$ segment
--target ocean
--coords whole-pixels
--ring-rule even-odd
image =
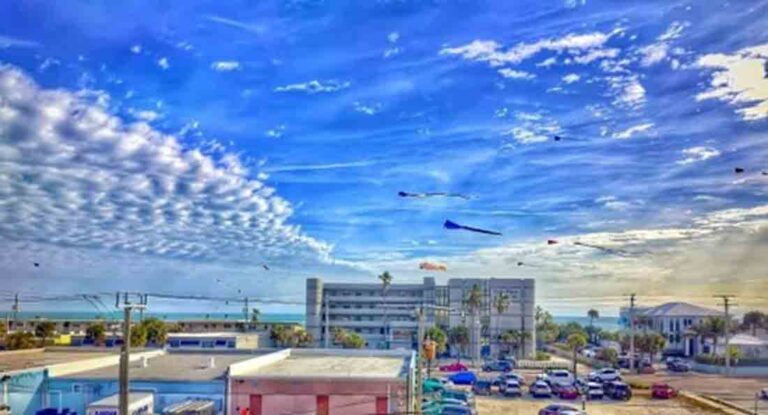
[[[19,318],[24,319],[32,319],[41,318],[63,320],[87,320],[100,318],[108,320],[122,320],[122,313],[116,309],[113,313],[96,313],[92,311],[34,311],[18,312]],[[170,322],[184,320],[201,320],[208,319],[237,321],[243,317],[243,313],[201,313],[179,312],[158,313],[146,312],[145,317],[155,317]],[[268,322],[287,322],[304,324],[305,318],[304,314],[296,313],[262,313],[259,321]],[[618,317],[600,317],[593,322],[596,327],[606,330],[619,330]],[[570,322],[576,322],[584,326],[589,325],[589,318],[582,316],[553,316],[554,321],[559,324],[564,324]],[[0,317],[4,313],[0,312]]]

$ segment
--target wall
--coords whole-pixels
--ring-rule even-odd
[[[33,415],[43,407],[42,392],[46,377],[45,371],[42,369],[33,371],[19,372],[11,375],[11,379],[8,381],[9,401],[8,403],[11,408],[13,414]]]
[[[154,392],[154,413],[161,413],[164,408],[172,404],[189,399],[202,399],[214,401],[217,412],[221,413],[224,409],[225,388],[223,379],[218,381],[192,382],[165,382],[131,381],[131,391]],[[118,380],[73,379],[51,378],[48,385],[49,406],[56,408],[67,408],[78,413],[78,415],[83,415],[88,404],[106,397],[119,393],[119,384]]]
[[[737,366],[731,368],[730,376],[737,377],[763,377],[768,376],[768,366]],[[699,372],[711,374],[725,374],[726,368],[722,366],[701,364],[702,363],[693,362],[693,370]]]

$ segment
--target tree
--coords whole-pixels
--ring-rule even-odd
[[[343,347],[347,349],[362,349],[365,345],[365,339],[357,333],[353,332],[349,332],[343,340]]]
[[[260,320],[261,314],[260,310],[258,308],[254,308],[252,309],[251,318],[251,323],[254,324],[258,324]]]
[[[599,314],[598,310],[594,309],[589,309],[587,313],[587,315],[590,321],[589,330],[590,340],[595,341],[595,338],[594,333],[595,335],[594,320],[595,320],[599,318]]]
[[[388,315],[388,311],[386,301],[387,294],[393,278],[388,271],[385,271],[380,275],[378,277],[382,284],[382,294],[384,306],[383,315],[385,344],[385,348],[389,350],[389,332]]]
[[[705,338],[711,338],[713,342],[713,347],[712,354],[716,354],[718,345],[719,337],[724,335],[726,322],[724,318],[719,316],[711,316],[701,321],[693,331]]]
[[[284,325],[275,325],[271,327],[270,335],[270,339],[279,347],[283,347],[289,344],[291,340],[292,334],[288,327]]]
[[[572,334],[577,333],[587,337],[588,335],[587,331],[580,324],[572,321],[560,326],[559,327],[558,339],[562,341],[566,341],[568,337]]]
[[[467,309],[472,317],[470,342],[472,347],[470,351],[473,359],[480,356],[475,356],[476,351],[475,347],[479,347],[479,343],[481,334],[478,330],[481,330],[478,319],[479,317],[479,312],[482,306],[483,294],[482,290],[479,284],[474,284],[467,296],[465,303]]]
[[[131,347],[145,347],[147,343],[148,339],[148,334],[146,326],[139,324],[132,327],[130,335],[130,343]]]
[[[294,328],[292,335],[292,345],[295,347],[308,347],[312,344],[314,339],[311,334],[302,328]]]
[[[434,326],[429,328],[426,332],[426,337],[435,342],[436,346],[437,353],[444,353],[446,349],[447,340],[447,336],[445,332],[440,327]]]
[[[461,357],[465,352],[470,340],[469,337],[469,331],[466,326],[460,325],[452,328],[449,332],[448,338],[451,345],[459,349],[458,360],[459,362],[461,359]]]
[[[510,297],[508,293],[504,292],[499,292],[493,300],[493,305],[496,310],[498,314],[497,327],[501,328],[501,323],[502,315],[509,308],[510,302]],[[499,353],[501,358],[501,349],[499,349]]]
[[[42,321],[36,324],[35,331],[35,336],[41,339],[41,345],[45,345],[48,339],[53,337],[55,333],[55,323],[48,321]]]
[[[653,364],[653,357],[658,353],[663,350],[666,344],[666,338],[660,333],[649,333],[643,334],[636,338],[636,345],[641,352],[648,354],[649,360]]]
[[[544,310],[539,306],[537,306],[535,313],[537,340],[539,347],[541,347],[541,345],[555,342],[558,338],[560,330],[559,326],[554,321],[553,317],[549,312]]]
[[[13,350],[30,349],[36,347],[35,337],[32,333],[28,332],[21,332],[17,331],[6,336],[6,348],[9,350]]]
[[[566,342],[569,348],[573,353],[573,373],[575,379],[577,375],[577,352],[587,345],[587,338],[584,334],[580,333],[573,333],[568,336]]]
[[[8,332],[8,328],[5,322],[0,321],[0,340],[1,340],[6,336]]]
[[[102,322],[97,322],[95,323],[91,323],[86,329],[86,337],[92,341],[95,345],[102,346],[104,345],[106,338],[106,325]]]
[[[615,366],[618,360],[618,353],[615,349],[608,347],[599,350],[597,357],[599,359],[605,361],[609,363],[613,366]]]
[[[725,353],[729,356],[730,360],[736,364],[738,364],[738,362],[743,356],[742,350],[738,347],[734,345],[729,345]]]
[[[758,311],[750,311],[744,314],[742,322],[745,329],[750,329],[752,336],[756,336],[757,328],[765,327],[768,317],[765,313]]]
[[[168,326],[162,321],[156,318],[152,317],[144,320],[138,325],[143,327],[146,334],[146,341],[157,346],[163,345],[166,343],[168,331]]]

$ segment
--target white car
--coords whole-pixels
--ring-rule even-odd
[[[599,400],[604,398],[604,392],[603,387],[600,383],[592,382],[588,382],[585,393],[586,398],[590,400]]]
[[[515,379],[509,379],[503,384],[503,388],[500,388],[502,393],[506,396],[522,396],[522,391],[519,382]]]
[[[530,387],[530,394],[535,398],[542,397],[546,397],[548,398],[552,396],[552,391],[550,387],[546,382],[542,381],[537,381],[532,385]]]
[[[547,374],[547,378],[552,384],[563,385],[572,385],[574,382],[574,378],[572,374],[567,370],[560,369],[551,371]]]
[[[592,379],[599,379],[600,382],[610,382],[622,379],[621,378],[621,374],[617,369],[611,368],[604,368],[599,370],[591,372],[589,377]]]

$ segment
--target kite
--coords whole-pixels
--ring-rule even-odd
[[[733,169],[735,174],[740,174],[745,172],[745,169],[740,167],[737,167]]]
[[[589,244],[577,241],[572,244],[585,247],[596,249],[606,253],[621,255],[626,255],[627,253],[628,252],[618,249],[607,248],[602,246]]]
[[[563,138],[557,135],[554,136],[554,141],[561,141],[562,139]]]
[[[547,239],[547,245],[554,245],[560,243],[556,240],[549,239],[548,241]]]
[[[768,176],[768,171],[761,171],[761,174],[764,176]]]
[[[39,263],[35,262],[34,264],[33,262],[34,267],[39,267]]]
[[[410,193],[412,192],[399,191],[397,196],[404,197],[417,198],[440,197],[454,197],[461,198],[467,200],[471,199],[473,197],[458,193],[436,192]]]
[[[525,264],[522,262],[518,261],[517,264],[517,266],[522,266]]]
[[[473,232],[482,233],[492,235],[501,236],[503,235],[499,232],[488,230],[467,226],[461,225],[449,220],[446,220],[443,225],[445,229],[454,230],[465,230]]]
[[[267,264],[263,264],[261,265],[264,270],[269,271],[270,269]]]
[[[428,262],[424,261],[426,262],[421,262],[419,265],[419,269],[429,271],[439,271],[443,272],[447,271],[447,266],[444,264],[438,263]]]

